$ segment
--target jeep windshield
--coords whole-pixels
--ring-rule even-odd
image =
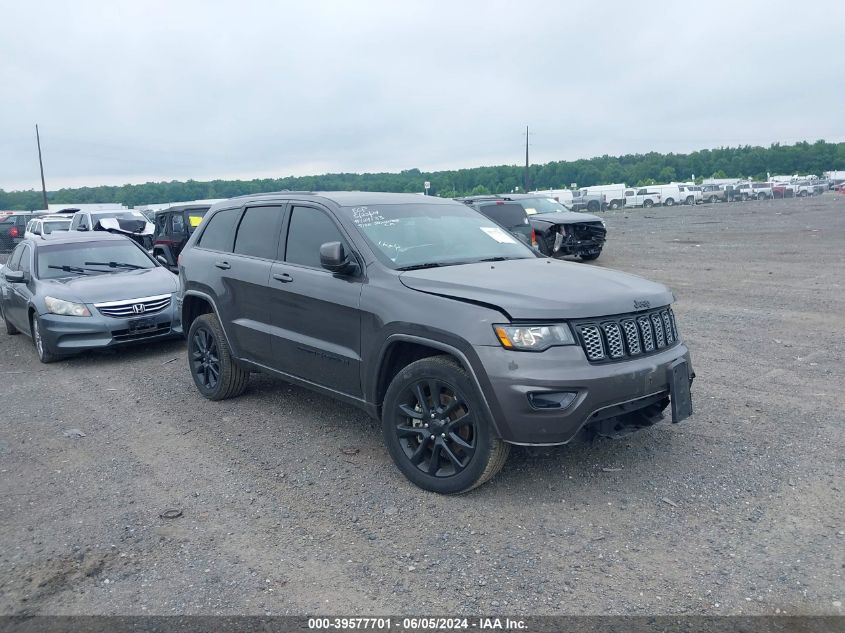
[[[153,268],[157,265],[139,248],[131,242],[115,241],[83,241],[40,246],[37,251],[37,269],[39,279],[50,279],[67,277],[69,273],[105,274],[133,270]]]
[[[345,209],[380,261],[392,269],[404,269],[445,266],[503,259],[527,259],[536,257],[535,253],[509,232],[480,213],[463,204],[420,204],[378,205],[349,207]]]

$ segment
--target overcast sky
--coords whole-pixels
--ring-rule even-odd
[[[40,125],[48,190],[69,186],[134,183],[150,180],[275,177],[343,171],[396,171],[417,167],[424,170],[520,163],[524,157],[524,125],[530,124],[532,163],[632,152],[692,150],[727,145],[845,139],[845,2],[678,2],[440,1],[341,2],[165,1],[29,2],[0,0],[0,189],[40,188],[33,124]]]

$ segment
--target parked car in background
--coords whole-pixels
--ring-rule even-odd
[[[130,210],[118,210],[88,211],[82,210],[73,214],[70,231],[104,231],[126,235],[148,250],[152,249],[152,237],[154,233],[154,227],[141,212]]]
[[[581,195],[586,195],[601,196],[601,210],[622,208],[625,201],[624,193],[627,186],[623,183],[614,183],[616,184],[600,185],[585,187],[580,189]],[[587,208],[588,211],[594,212],[600,210],[596,208]],[[583,210],[574,208],[571,210]]]
[[[510,194],[506,198],[522,205],[527,214],[536,238],[536,246],[542,254],[554,257],[576,256],[585,261],[592,261],[599,257],[606,241],[606,226],[604,221],[597,216],[581,212],[571,211],[557,201],[543,195],[521,194]]]
[[[434,197],[364,192],[284,192],[238,198],[215,204],[180,256],[182,322],[188,330],[187,367],[201,396],[215,401],[243,394],[252,371],[257,370],[359,407],[381,422],[386,447],[398,469],[415,485],[442,494],[464,493],[491,479],[503,467],[511,444],[534,445],[565,444],[579,437],[618,437],[656,423],[670,403],[673,423],[692,415],[691,386],[693,375],[688,349],[680,338],[671,306],[674,298],[667,287],[629,274],[543,257],[468,205]]]
[[[82,350],[158,340],[181,335],[180,313],[174,300],[179,278],[159,264],[140,246],[128,237],[103,233],[86,234],[69,231],[43,239],[27,239],[19,243],[0,272],[0,312],[8,334],[23,333],[32,338],[40,361],[48,363]]]
[[[593,213],[599,212],[605,208],[606,201],[604,195],[600,194],[588,193],[581,191],[574,191],[570,206],[570,210],[575,211],[589,211]]]
[[[55,232],[68,231],[71,223],[71,218],[66,215],[46,215],[35,217],[30,220],[26,226],[24,238],[40,238]]]
[[[772,193],[774,198],[790,198],[795,196],[795,187],[789,183],[778,182],[772,184]]]
[[[0,251],[9,251],[15,247],[24,237],[27,224],[33,217],[32,212],[12,212],[0,217]]]
[[[528,215],[522,205],[511,201],[501,196],[473,196],[455,199],[470,206],[501,226],[524,243],[536,248],[537,243],[534,231],[529,221]]]
[[[190,236],[199,225],[211,205],[177,205],[156,212],[155,216],[152,252],[155,257],[172,270],[176,270],[178,256]]]
[[[752,183],[752,187],[753,197],[757,200],[761,200],[772,199],[774,196],[772,185],[769,183]]]
[[[792,182],[792,185],[795,192],[795,196],[800,197],[805,197],[814,195],[816,191],[812,184],[807,180],[800,180]]]
[[[648,188],[650,192],[655,192],[660,194],[661,203],[665,206],[674,206],[675,204],[679,204],[685,200],[685,196],[682,196],[681,191],[678,185],[650,185]]]
[[[642,207],[649,208],[661,204],[661,198],[660,194],[648,188],[634,188],[625,190],[625,207]]]
[[[727,195],[725,189],[718,185],[712,184],[701,186],[701,192],[703,201],[708,203],[723,202],[727,201]]]
[[[679,189],[681,194],[681,203],[688,205],[694,205],[703,202],[704,198],[701,186],[695,185],[679,185]]]

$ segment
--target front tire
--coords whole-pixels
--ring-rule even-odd
[[[621,205],[618,201],[614,200],[610,202],[609,209],[611,210],[615,210],[619,209]]]
[[[594,213],[599,211],[600,209],[600,205],[597,201],[592,201],[588,203],[587,207],[588,211],[592,212]]]
[[[223,400],[241,395],[247,387],[249,372],[238,366],[232,355],[220,323],[214,314],[203,314],[196,318],[191,325],[188,335],[188,357],[189,367],[196,386],[200,393],[209,400]]]
[[[643,207],[646,208],[652,208],[653,206],[653,201],[649,199],[643,202]]]
[[[708,199],[708,203],[713,204],[715,204],[716,200],[716,197],[714,196],[710,196]]]
[[[43,337],[43,329],[41,325],[40,320],[37,315],[33,313],[30,318],[30,322],[32,335],[32,340],[36,350],[40,362],[47,364],[57,361],[60,357],[52,352],[49,348],[47,343]]]
[[[382,414],[382,425],[386,445],[395,464],[411,482],[423,489],[442,494],[456,494],[469,491],[491,479],[503,467],[511,447],[495,436],[492,423],[488,418],[474,384],[464,369],[448,356],[437,356],[418,360],[405,367],[393,378],[385,396]]]
[[[601,251],[598,251],[598,252],[590,254],[582,254],[581,257],[582,261],[592,261],[597,260],[601,253]]]
[[[7,335],[15,335],[19,333],[19,331],[14,325],[9,322],[4,313],[0,305],[0,313],[4,322],[5,328]]]
[[[675,202],[673,198],[667,198],[664,204],[668,207],[674,206]]]

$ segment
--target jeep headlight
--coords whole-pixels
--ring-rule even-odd
[[[76,303],[47,296],[45,296],[45,303],[49,312],[53,314],[67,316],[77,316],[82,317],[91,316],[89,310],[84,304]]]
[[[508,325],[494,325],[494,330],[499,341],[505,349],[528,351],[543,351],[553,346],[572,345],[576,344],[570,328],[565,322],[555,324],[530,324]]]

